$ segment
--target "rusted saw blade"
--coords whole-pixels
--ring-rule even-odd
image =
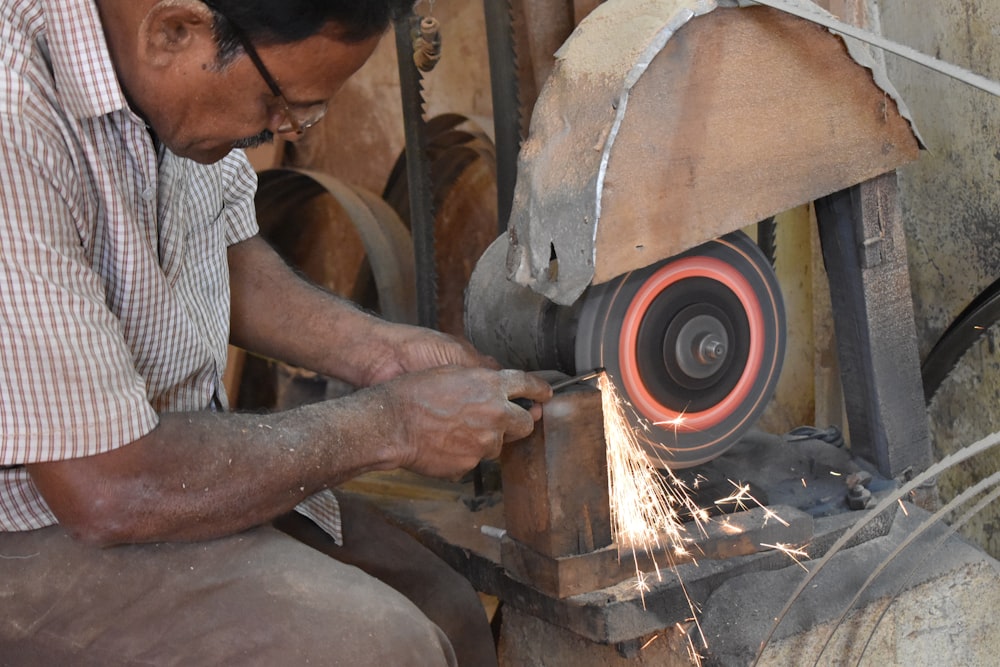
[[[419,19],[412,11],[408,15],[397,18],[394,25],[395,31],[406,148],[406,158],[408,189],[410,204],[410,226],[413,239],[416,273],[418,323],[424,327],[437,328],[437,283],[435,258],[433,189],[427,152],[426,123],[424,117],[423,76],[414,63],[413,33]]]
[[[484,0],[488,52],[490,71],[497,165],[498,233],[506,231],[512,205],[517,166],[517,157],[523,137],[517,63],[513,29],[513,7],[510,1]]]

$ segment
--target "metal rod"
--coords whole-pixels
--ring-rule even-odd
[[[551,387],[554,392],[577,383],[583,382],[597,377],[604,372],[605,368],[598,368],[586,373],[552,383]]]
[[[955,65],[928,55],[910,47],[895,42],[875,33],[851,25],[824,14],[780,0],[743,0],[750,4],[761,4],[797,16],[877,47],[912,61],[994,95],[1000,97],[1000,83]]]
[[[557,381],[551,384],[551,389],[555,392],[568,387],[577,383],[586,381],[595,378],[606,370],[602,367],[580,375]],[[530,408],[534,402],[528,398],[519,397],[510,399],[511,402],[526,410]]]

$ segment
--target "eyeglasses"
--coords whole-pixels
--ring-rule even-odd
[[[300,135],[307,129],[318,123],[325,115],[328,109],[328,102],[322,102],[306,106],[296,113],[270,73],[265,66],[249,38],[242,28],[217,7],[214,3],[208,0],[201,0],[205,5],[221,16],[228,22],[233,33],[279,104],[279,108],[285,117],[285,121],[274,131],[279,134],[293,132]]]

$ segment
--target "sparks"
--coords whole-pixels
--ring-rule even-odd
[[[701,667],[703,663],[701,654],[697,649],[690,634],[686,632],[678,622],[677,627],[686,637],[687,649],[688,656],[692,664],[697,667]]]
[[[766,525],[768,521],[772,519],[785,526],[789,526],[788,522],[783,519],[772,510],[763,504],[750,493],[750,488],[748,484],[741,484],[728,480],[736,490],[736,492],[727,497],[715,501],[717,505],[731,504],[741,510],[747,510],[747,501],[752,502],[754,506],[761,508],[764,513],[764,524]]]
[[[779,515],[769,508],[764,506],[761,506],[764,512],[764,520],[763,522],[765,526],[768,520],[773,519],[782,525],[786,527],[790,525],[786,520],[782,519]]]
[[[742,534],[744,532],[742,528],[734,525],[730,523],[728,519],[725,519],[720,525],[721,529],[727,534],[732,535]]]
[[[800,559],[808,559],[809,557],[808,553],[802,548],[797,548],[781,543],[769,544],[761,543],[761,547],[771,548],[780,551],[788,556],[798,565],[804,570],[808,572],[808,570],[803,564]]]
[[[657,472],[649,463],[626,417],[624,403],[605,374],[598,379],[602,395],[602,404],[607,452],[611,506],[612,534],[619,546],[651,550],[662,548],[661,537],[664,533],[676,533],[680,528],[680,522],[675,520],[668,487]]]
[[[652,465],[627,417],[628,403],[622,399],[606,374],[601,374],[598,381],[602,396],[602,407],[606,442],[612,534],[620,552],[631,552],[636,570],[636,586],[645,609],[645,592],[649,590],[648,577],[639,567],[638,552],[643,550],[652,560],[658,577],[662,578],[653,554],[662,553],[670,561],[668,565],[673,568],[673,558],[688,555],[686,532],[679,510],[690,513],[704,533],[704,528],[699,521],[708,515],[689,497],[687,486],[664,465],[662,472]],[[697,616],[694,603],[688,595],[682,581],[678,578],[693,615]],[[694,622],[704,644],[705,640],[696,618]]]
[[[682,513],[693,517],[692,525],[707,535],[705,526],[709,520],[709,511],[697,506],[689,493],[689,488],[661,459],[655,467],[637,438],[637,428],[627,417],[632,407],[620,396],[606,373],[597,378],[601,392],[607,456],[612,535],[620,553],[631,553],[636,573],[634,584],[645,609],[645,593],[651,590],[651,575],[641,570],[638,558],[639,551],[645,552],[653,562],[655,576],[662,581],[662,570],[655,560],[655,554],[663,554],[669,568],[676,574],[675,559],[690,558],[688,530],[680,517]],[[731,504],[745,511],[749,504],[763,509],[765,523],[772,518],[785,526],[790,525],[753,496],[749,485],[729,481],[735,489],[730,496],[716,501],[718,505]],[[699,623],[697,606],[689,595],[683,580],[678,576],[678,581],[691,611],[691,622],[703,647],[709,646]],[[783,551],[803,568],[799,558],[808,559],[808,554],[802,549],[777,544],[763,546]],[[686,632],[691,659],[700,666],[701,658],[690,633]],[[675,431],[684,424],[684,414],[662,424],[673,426]],[[695,489],[704,480],[699,476],[690,483]],[[647,421],[639,419],[640,428],[650,429]]]
[[[650,591],[650,587],[648,582],[649,576],[646,572],[637,571],[635,586],[636,590],[644,597],[644,593]]]
[[[734,486],[736,491],[729,496],[716,500],[714,504],[721,505],[731,504],[741,510],[746,510],[747,508],[745,501],[750,500],[759,506],[761,504],[751,495],[749,485],[741,485],[731,480],[727,480]]]
[[[685,423],[686,420],[684,412],[678,415],[678,416],[671,419],[660,422],[653,422],[657,425],[661,425],[672,426],[676,429],[682,427]]]
[[[680,516],[679,509],[689,513],[697,519],[707,514],[690,499],[685,484],[667,469],[665,476],[651,464],[626,416],[627,403],[621,398],[606,375],[600,375],[599,384],[602,394],[602,403],[607,451],[611,508],[612,534],[620,548],[640,549],[648,552],[661,551],[667,546],[682,550],[686,549],[685,528]]]
[[[665,421],[653,422],[654,425],[659,426],[664,426],[672,429],[676,438],[680,430],[687,430],[685,423],[686,421],[685,412],[682,412],[673,418]]]

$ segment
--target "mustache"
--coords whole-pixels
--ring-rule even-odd
[[[232,147],[242,149],[253,148],[273,142],[274,136],[273,132],[266,129],[255,135],[242,138],[237,140],[232,143]]]

